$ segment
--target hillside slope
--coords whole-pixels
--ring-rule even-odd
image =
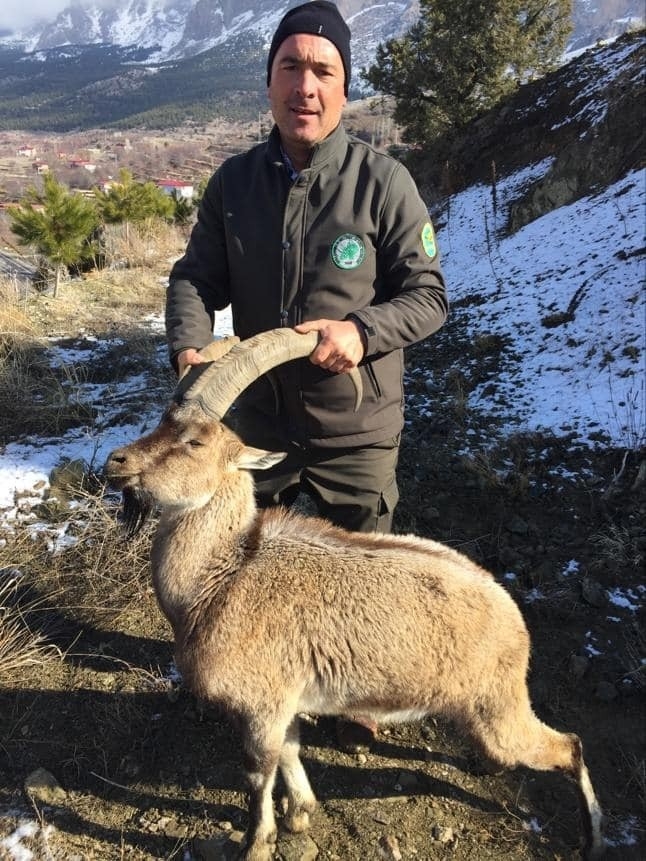
[[[546,77],[521,87],[511,99],[472,122],[455,141],[440,140],[436,145],[410,154],[410,167],[425,190],[427,199],[437,204],[446,196],[476,183],[488,184],[494,192],[497,180],[522,168],[549,159],[550,169],[536,181],[522,188],[509,209],[508,229],[515,230],[542,214],[616,182],[629,171],[643,167],[646,156],[646,126],[644,122],[646,91],[646,35],[643,30],[589,50]]]

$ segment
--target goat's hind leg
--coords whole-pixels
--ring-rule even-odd
[[[299,755],[299,720],[296,716],[288,727],[279,760],[279,765],[287,790],[287,808],[284,821],[287,828],[294,833],[305,831],[309,826],[309,814],[313,812],[316,807],[316,799],[310,785]]]

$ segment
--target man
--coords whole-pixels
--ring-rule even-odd
[[[171,271],[166,321],[172,359],[179,370],[201,361],[196,351],[212,339],[213,312],[231,304],[235,332],[243,338],[286,324],[302,332],[318,330],[320,342],[310,359],[280,367],[246,391],[237,410],[236,424],[251,445],[289,452],[285,462],[256,477],[259,505],[291,504],[302,489],[316,502],[319,513],[341,526],[360,531],[389,531],[397,498],[395,475],[400,431],[403,427],[402,348],[427,336],[444,324],[447,300],[428,212],[404,166],[347,135],[340,124],[350,78],[350,32],[333,3],[316,0],[291,9],[279,24],[270,47],[267,69],[268,93],[275,124],[268,141],[226,161],[210,180],[186,253]],[[364,401],[358,413],[351,409],[353,391],[345,372],[359,365],[364,381]]]
[[[281,21],[272,40],[267,63],[268,95],[275,124],[267,141],[225,162],[209,181],[187,249],[171,272],[167,301],[166,324],[171,356],[177,371],[202,361],[196,352],[212,339],[213,313],[231,304],[234,330],[242,339],[278,326],[292,326],[301,333],[317,330],[320,342],[310,358],[288,363],[268,373],[244,393],[232,415],[235,428],[248,444],[288,454],[281,464],[255,476],[259,506],[293,503],[301,490],[313,500],[320,515],[345,528],[362,531],[389,531],[398,495],[395,473],[403,418],[403,348],[435,332],[447,318],[447,299],[430,218],[410,175],[401,164],[360,141],[349,138],[340,123],[350,80],[350,32],[334,3],[316,0],[292,8]],[[353,388],[346,372],[358,366],[363,377],[364,395],[360,410],[353,412]]]

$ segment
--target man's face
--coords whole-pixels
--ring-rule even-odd
[[[272,113],[280,131],[283,144],[290,155],[310,149],[330,134],[340,122],[342,110],[347,101],[344,90],[345,74],[341,56],[334,44],[326,38],[309,34],[294,34],[285,39],[280,46],[273,61],[268,92]]]

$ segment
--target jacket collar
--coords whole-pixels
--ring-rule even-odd
[[[335,130],[325,139],[313,147],[308,164],[305,170],[317,170],[333,159],[345,153],[348,139],[344,126],[340,122]],[[286,167],[282,155],[280,133],[278,127],[274,125],[267,141],[267,156],[272,163]]]

